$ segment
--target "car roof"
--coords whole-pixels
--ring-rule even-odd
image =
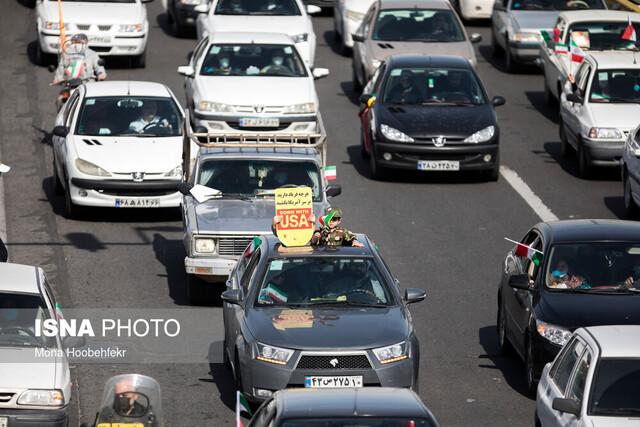
[[[293,40],[289,35],[282,33],[241,32],[212,32],[210,36],[209,44],[226,43],[251,44],[251,43],[262,44],[279,44],[292,45],[294,44]]]
[[[239,158],[256,159],[275,160],[282,159],[286,160],[313,161],[317,163],[321,163],[321,157],[317,150],[308,148],[293,148],[289,149],[283,148],[219,148],[201,148],[198,155],[201,159],[214,158]]]
[[[390,68],[401,67],[439,67],[462,68],[470,69],[471,65],[468,60],[460,56],[444,55],[399,54],[390,56],[387,60],[387,62]]]
[[[564,220],[547,222],[538,224],[537,228],[545,234],[546,238],[555,243],[589,241],[636,241],[640,243],[640,223],[632,221],[596,219],[586,219],[582,220]]]
[[[596,64],[597,69],[640,69],[640,62],[635,57],[637,54],[630,51],[588,51],[587,57]]]
[[[600,348],[600,357],[617,358],[631,357],[640,358],[640,325],[607,325],[605,326],[596,326],[584,328],[592,338],[596,341]]]
[[[412,8],[431,9],[452,9],[448,0],[380,0],[381,10],[390,9],[408,9]]]
[[[281,250],[282,247],[278,238],[272,234],[261,236],[266,239],[266,243],[268,250],[268,255],[272,256],[283,257],[304,257],[315,256],[319,257],[328,256],[353,256],[368,257],[373,255],[374,248],[370,245],[370,242],[366,235],[359,233],[355,233],[358,241],[365,246],[361,248],[348,246],[339,246],[335,248],[329,248],[325,246],[308,246],[308,251],[301,251],[295,250],[290,252]]]
[[[167,87],[163,84],[155,82],[143,81],[120,81],[108,80],[110,81],[89,82],[84,85],[86,91],[85,96],[89,97],[112,96],[127,96],[125,95],[137,96],[170,97],[171,93]]]
[[[38,275],[38,268],[34,266],[9,263],[0,263],[0,292],[16,292],[23,293],[40,294],[37,275]]]
[[[367,387],[363,388],[337,389],[287,389],[279,391],[275,394],[276,403],[283,418],[307,418],[324,416],[343,417],[349,417],[354,415],[365,416],[392,416],[415,417],[432,417],[424,405],[414,393],[407,389],[375,387]]]
[[[564,11],[560,13],[559,17],[565,20],[569,24],[582,21],[592,21],[596,22],[609,21],[613,22],[620,21],[627,22],[629,16],[633,22],[640,22],[640,14],[636,13],[631,13],[627,11],[613,10],[595,10],[589,9],[587,10],[580,10]]]

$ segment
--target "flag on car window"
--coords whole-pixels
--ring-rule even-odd
[[[325,178],[328,180],[335,180],[337,177],[336,166],[325,166],[324,169],[325,174]]]
[[[627,40],[633,42],[637,42],[637,35],[634,27],[631,22],[630,17],[629,15],[628,18],[628,24],[624,31],[622,35],[622,39]]]
[[[556,27],[552,30],[541,30],[540,32],[545,44],[549,45],[551,42],[558,43],[560,39],[560,29]]]
[[[246,413],[250,417],[252,415],[249,404],[246,398],[243,393],[238,390],[237,392],[236,407],[236,427],[243,427],[241,419],[241,414]]]
[[[570,41],[570,46],[571,60],[572,62],[581,63],[584,59],[585,55],[583,51],[576,43],[572,37]]]
[[[526,257],[530,259],[536,266],[539,266],[542,259],[542,252],[539,251],[521,243],[516,243],[515,255],[521,257]]]
[[[567,54],[568,52],[568,48],[566,44],[562,43],[558,43],[554,45],[554,50],[556,54]]]

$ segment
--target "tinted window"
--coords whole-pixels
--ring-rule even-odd
[[[552,378],[553,381],[559,389],[561,394],[564,394],[572,372],[575,365],[584,350],[584,344],[583,344],[577,340],[575,340],[565,353],[557,367]]]
[[[260,250],[258,249],[252,256],[247,268],[244,272],[241,279],[241,285],[246,296],[246,294],[252,277],[257,265],[260,258]]]
[[[295,0],[220,0],[217,5],[215,12],[218,15],[261,15],[278,16],[301,15],[300,11]]]
[[[203,60],[200,72],[202,76],[270,76],[293,77],[307,77],[307,72],[295,46],[291,45],[263,44],[216,44],[211,45]]]
[[[637,387],[640,383],[640,359],[600,359],[593,382],[590,409],[590,413],[594,415],[613,416],[632,416],[637,417],[640,412],[640,394]]]
[[[576,401],[581,402],[583,398],[586,380],[591,363],[591,354],[586,350],[576,366],[573,379],[568,391],[566,397]]]
[[[531,11],[542,10],[567,10],[590,9],[605,9],[605,6],[601,0],[521,0],[513,0],[511,4],[511,9],[516,10],[527,10]]]
[[[593,103],[640,103],[640,70],[634,69],[632,70],[597,70],[594,76],[591,88],[589,101]]]
[[[17,347],[50,346],[54,343],[53,339],[47,339],[43,337],[36,337],[35,332],[36,321],[41,321],[50,318],[48,309],[44,301],[40,295],[0,293],[0,346]]]
[[[409,418],[401,417],[397,418],[377,417],[361,417],[357,418],[303,419],[284,420],[280,427],[404,427],[409,426],[414,427],[435,427],[436,425],[433,420],[422,418]]]
[[[414,41],[437,42],[459,42],[465,40],[464,33],[452,11],[443,9],[427,10],[429,9],[389,9],[380,11],[375,24],[372,39],[383,41]]]
[[[636,43],[626,40],[621,37],[628,25],[626,21],[622,22],[581,22],[572,24],[569,28],[568,32],[579,47],[583,49],[594,50],[637,50]],[[640,34],[640,23],[632,23],[635,29],[636,34]]]

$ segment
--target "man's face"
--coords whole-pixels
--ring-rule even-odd
[[[338,226],[341,222],[341,217],[334,217],[330,219],[329,224],[328,224],[330,228],[334,228]]]
[[[147,120],[150,120],[154,118],[157,110],[155,104],[151,103],[149,104],[145,104],[143,108],[143,118]]]
[[[559,261],[556,267],[556,270],[561,272],[566,273],[568,272],[568,265],[565,261],[561,260],[562,261]]]

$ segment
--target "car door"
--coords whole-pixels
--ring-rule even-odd
[[[208,45],[209,37],[207,36],[199,41],[189,59],[189,64],[194,70],[194,75],[190,77],[185,77],[185,93],[187,101],[187,108],[193,111],[194,107],[193,101],[195,92],[197,91],[197,80],[199,72],[198,64],[200,64],[200,58],[207,49]]]
[[[508,20],[508,14],[509,0],[496,0],[494,3],[494,7],[492,13],[492,31],[497,45],[505,49],[507,48],[506,35]]]
[[[80,91],[76,89],[64,107],[63,113],[61,114],[56,122],[56,126],[66,126],[69,130],[67,137],[63,137],[52,135],[52,144],[54,152],[55,164],[59,178],[64,181],[65,178],[64,169],[65,159],[67,159],[68,146],[67,141],[73,136],[73,120],[81,100]],[[67,184],[63,182],[63,186]]]
[[[591,73],[591,67],[589,63],[584,62],[580,67],[575,77],[577,85],[576,93],[581,97],[581,102],[571,102],[566,99],[566,95],[562,100],[562,109],[561,114],[565,127],[566,135],[569,142],[576,148],[580,135],[580,121],[585,110],[583,105],[585,101],[584,99],[587,83]]]
[[[561,71],[562,65],[560,62],[560,57],[555,52],[556,41],[551,42],[542,44],[540,49],[546,85],[553,94],[559,97],[558,84],[561,80]],[[564,19],[559,17],[554,27],[554,33],[557,32],[562,35],[567,24]]]
[[[371,153],[372,145],[372,129],[374,126],[372,122],[374,112],[373,110],[374,106],[368,107],[366,104],[361,107],[362,108],[358,114],[361,122],[362,136],[365,149],[368,153]],[[387,63],[383,62],[363,89],[363,94],[370,95],[376,97],[378,96],[384,77]]]

